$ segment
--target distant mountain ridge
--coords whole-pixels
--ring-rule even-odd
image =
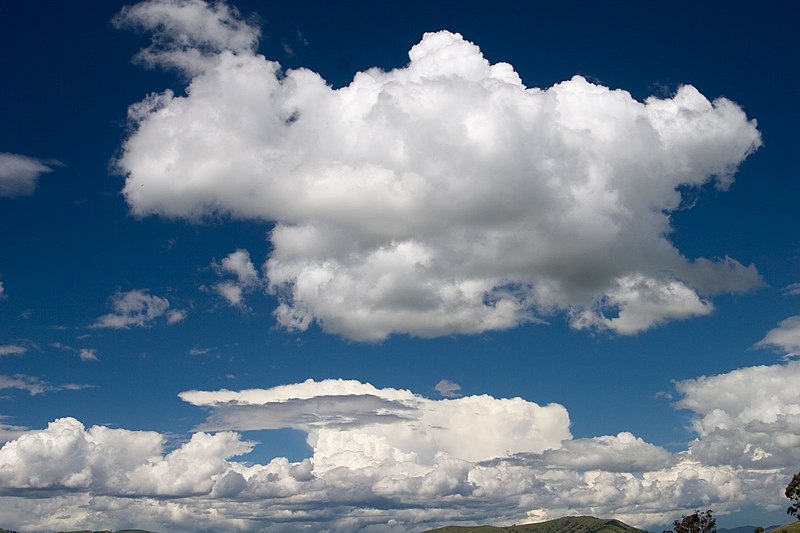
[[[646,533],[645,531],[628,525],[618,520],[612,519],[603,519],[587,516],[579,516],[577,517],[565,517],[544,522],[501,527],[493,526],[447,526],[422,532],[423,533]]]
[[[580,516],[576,517],[566,517],[539,523],[505,526],[506,527],[484,525],[478,526],[449,526],[421,532],[422,533],[648,533],[644,530],[639,529],[614,519],[602,519],[589,516]],[[800,533],[800,520],[785,525],[764,527],[765,533]],[[742,526],[735,528],[718,528],[716,533],[754,533],[756,526]]]

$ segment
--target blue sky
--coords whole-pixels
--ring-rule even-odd
[[[0,452],[0,525],[24,531],[141,527],[158,531],[419,530],[448,523],[521,523],[572,514],[593,514],[656,529],[694,508],[715,508],[722,526],[784,523],[783,489],[800,463],[800,283],[795,142],[795,11],[717,2],[663,6],[518,3],[283,4],[155,0],[125,7],[124,2],[0,4],[0,118],[0,410],[4,447]]]

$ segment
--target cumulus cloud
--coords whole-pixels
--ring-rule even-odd
[[[36,507],[26,498],[15,498],[13,507],[0,497],[0,519],[21,529],[64,529],[59,517],[69,516],[72,526],[89,526],[102,515],[105,523],[137,523],[142,527],[180,532],[208,528],[243,531],[300,531],[308,529],[336,531],[416,531],[459,520],[517,523],[574,514],[612,516],[640,526],[655,526],[693,508],[710,506],[721,514],[745,505],[770,506],[797,466],[800,433],[798,397],[793,386],[800,377],[800,361],[779,365],[747,368],[678,383],[679,407],[692,410],[696,437],[685,451],[673,454],[628,432],[591,438],[572,439],[567,411],[560,405],[541,406],[524,400],[479,396],[432,400],[401,389],[381,388],[351,380],[312,381],[264,389],[183,392],[182,399],[212,411],[204,429],[169,452],[163,434],[85,425],[72,418],[55,420],[46,429],[23,431],[0,450],[0,492],[7,496],[36,495]],[[221,428],[244,429],[290,427],[307,431],[312,457],[294,462],[278,456],[263,464],[235,461],[256,446],[234,431],[211,432]]]
[[[440,451],[465,460],[475,461],[509,453],[528,451],[538,452],[560,446],[562,440],[570,437],[568,414],[563,406],[555,404],[543,406],[518,398],[496,399],[485,395],[435,401],[401,390],[376,388],[372,385],[346,380],[307,381],[303,383],[263,390],[227,391],[189,391],[179,394],[182,399],[192,404],[212,408],[212,415],[202,428],[208,430],[231,429],[274,429],[287,427],[306,431],[309,435],[309,444],[317,450],[315,457],[320,468],[341,454],[350,454],[353,461],[369,461],[374,449],[389,451],[394,455],[408,457],[413,456],[423,461],[431,461]],[[362,451],[366,457],[357,457]]]
[[[792,361],[781,365],[759,366],[740,369],[725,374],[682,381],[675,386],[684,397],[675,405],[694,412],[693,426],[699,438],[690,444],[691,453],[705,464],[723,464],[759,468],[784,468],[788,465],[800,463],[800,396],[797,385],[800,381],[800,361]]]
[[[783,351],[790,356],[800,354],[800,316],[792,316],[780,322],[778,326],[767,333],[765,337],[754,345],[758,347],[772,347]]]
[[[22,155],[7,153],[0,153],[0,197],[7,197],[26,196],[34,193],[40,174],[52,172],[52,167],[38,159]]]
[[[2,300],[8,296],[5,293],[5,288],[2,280],[0,278],[0,300]]]
[[[247,250],[239,249],[229,254],[219,263],[213,262],[212,267],[219,276],[232,275],[235,279],[218,282],[214,286],[214,290],[230,304],[235,307],[246,308],[243,298],[246,293],[251,292],[262,286],[262,282]]]
[[[10,344],[8,345],[0,345],[0,356],[13,355],[21,355],[27,352],[27,348],[22,346]]]
[[[151,294],[145,289],[136,289],[131,291],[115,293],[110,300],[110,306],[114,312],[98,317],[91,327],[98,328],[126,329],[132,327],[148,327],[152,322],[166,314],[166,319],[169,324],[177,323],[185,318],[185,312],[180,310],[172,310],[168,313],[170,305],[168,300]]]
[[[648,443],[628,432],[622,432],[615,436],[604,436],[587,439],[578,439],[565,441],[560,449],[546,451],[543,455],[544,463],[580,470],[600,470],[614,472],[631,472],[660,470],[670,465],[673,461],[671,454],[662,448]]]
[[[167,91],[149,96],[129,109],[132,132],[123,144],[117,168],[127,177],[123,193],[135,216],[159,215],[195,220],[222,215],[275,222],[265,274],[269,290],[280,299],[275,318],[285,328],[303,330],[315,322],[326,331],[359,340],[379,341],[396,332],[425,337],[505,329],[563,312],[575,328],[602,328],[630,335],[667,321],[709,314],[715,293],[745,291],[762,284],[757,269],[730,258],[686,258],[670,242],[670,212],[681,205],[681,190],[713,183],[722,190],[730,186],[739,164],[761,144],[759,131],[738,105],[724,98],[710,100],[689,84],[669,98],[638,101],[627,92],[592,83],[579,76],[547,88],[527,87],[509,63],[490,63],[475,44],[448,30],[427,34],[409,50],[409,65],[388,72],[375,68],[357,73],[349,85],[332,89],[318,73],[305,69],[287,70],[255,53],[258,29],[224,4],[164,0],[147,2],[121,12],[118,25],[133,24],[153,34],[153,44],[140,53],[148,63],[181,68],[190,78],[185,97]],[[230,281],[217,289],[230,302],[241,303],[239,285]]]
[[[225,459],[248,452],[253,445],[241,441],[238,435],[229,433],[210,435],[196,432],[190,441],[168,454],[163,455],[164,437],[156,432],[134,431],[95,426],[87,430],[81,423],[71,417],[52,421],[45,430],[28,433],[6,444],[0,451],[0,485],[20,489],[58,490],[63,489],[91,490],[102,494],[164,496],[187,496],[212,492],[217,474],[225,474],[229,467]]]

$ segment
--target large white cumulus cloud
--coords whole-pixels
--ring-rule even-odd
[[[684,395],[676,406],[693,411],[696,415],[693,424],[699,438],[690,443],[690,449],[697,458],[708,464],[728,464],[762,468],[776,468],[800,464],[800,365],[800,361],[790,361],[783,365],[760,366],[741,369],[717,376],[703,377],[678,383],[676,388]]]
[[[188,391],[179,395],[188,403],[212,408],[213,414],[203,429],[273,429],[289,427],[308,432],[310,445],[316,450],[315,459],[318,468],[332,463],[334,468],[340,465],[341,457],[348,456],[359,464],[374,459],[369,456],[376,450],[379,458],[384,450],[391,456],[413,457],[427,465],[441,452],[469,461],[488,459],[509,453],[542,451],[560,447],[563,440],[570,438],[568,413],[563,406],[556,404],[542,406],[519,398],[497,399],[484,395],[441,400],[430,400],[403,390],[381,389],[355,381],[340,380],[308,381],[301,384],[264,390],[204,392]]]
[[[235,460],[255,447],[234,431],[201,431],[173,450],[165,450],[165,436],[152,432],[85,426],[73,418],[58,419],[44,429],[22,431],[0,449],[0,521],[21,530],[52,530],[80,527],[138,527],[167,531],[417,531],[454,521],[518,523],[575,514],[615,517],[643,527],[666,523],[690,509],[708,506],[723,514],[745,505],[774,506],[796,468],[800,427],[796,422],[800,403],[796,390],[800,362],[745,368],[720,375],[687,380],[676,385],[682,397],[677,406],[693,410],[697,437],[685,451],[673,454],[630,433],[572,439],[567,411],[560,405],[541,406],[519,398],[501,399],[483,395],[433,401],[408,391],[343,380],[311,381],[266,389],[235,391],[186,391],[181,398],[211,411],[205,429],[297,428],[307,432],[313,455],[297,462],[278,456],[263,464]]]
[[[193,219],[223,215],[275,222],[270,238],[273,248],[264,268],[269,288],[281,301],[274,315],[283,327],[303,329],[316,322],[327,331],[360,340],[380,340],[394,333],[429,336],[503,329],[565,311],[574,327],[606,328],[629,335],[666,321],[711,313],[713,293],[746,290],[761,283],[757,271],[732,259],[685,258],[669,241],[670,212],[681,205],[680,187],[729,186],[740,163],[761,144],[758,130],[737,105],[723,98],[711,101],[687,84],[671,98],[636,101],[629,93],[591,83],[579,76],[545,89],[525,86],[510,64],[488,62],[476,45],[449,31],[426,34],[410,51],[408,66],[387,72],[376,68],[357,73],[349,85],[334,90],[316,73],[306,69],[282,71],[278,64],[254,53],[258,30],[220,2],[209,7],[198,1],[158,0],[121,12],[117,24],[138,26],[154,32],[155,43],[143,52],[149,63],[181,67],[191,78],[183,97],[166,90],[130,107],[131,130],[117,164],[126,177],[124,193],[133,213]]]

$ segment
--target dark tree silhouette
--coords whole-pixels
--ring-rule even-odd
[[[674,533],[716,533],[716,521],[712,515],[713,510],[709,510],[705,511],[696,511],[692,514],[688,515],[684,515],[680,521],[673,521]],[[668,530],[663,533],[673,533]]]
[[[787,510],[787,514],[797,517],[800,521],[800,472],[795,474],[786,489],[785,496],[792,501],[792,505],[789,506]]]

